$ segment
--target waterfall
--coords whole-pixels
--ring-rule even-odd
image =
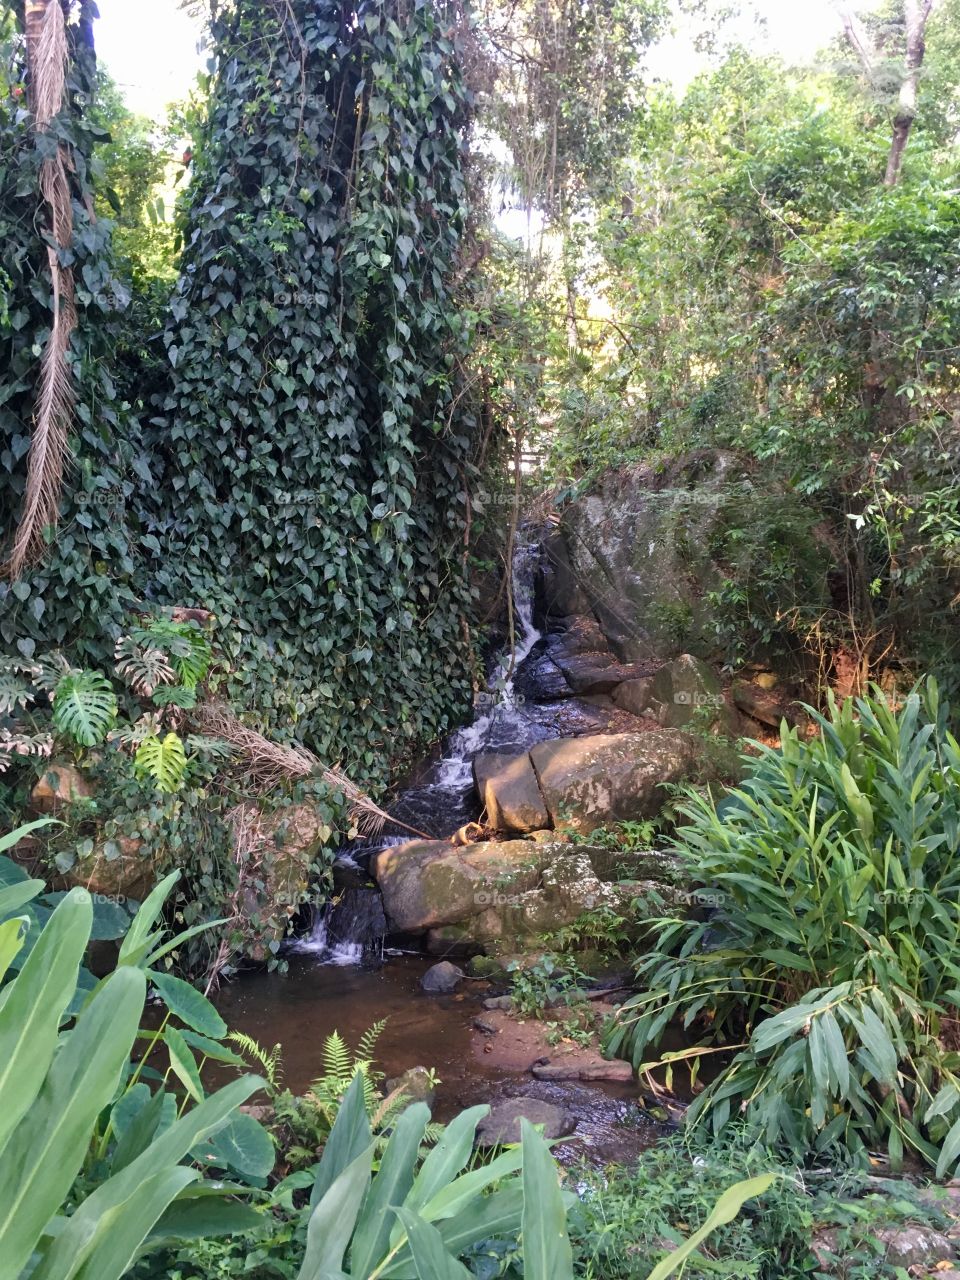
[[[389,806],[398,818],[444,839],[464,823],[478,817],[471,770],[474,758],[484,751],[518,751],[543,737],[543,730],[525,714],[523,700],[515,691],[515,673],[543,636],[534,622],[536,578],[540,555],[539,542],[518,542],[514,551],[511,580],[515,627],[513,661],[509,648],[499,657],[487,682],[487,689],[476,697],[474,721],[452,734],[440,759],[425,768],[422,775]],[[357,873],[375,851],[410,838],[395,835],[376,840],[357,840],[340,853],[334,870],[351,885],[321,910],[309,935],[292,944],[292,949],[316,955],[322,964],[358,965],[366,955],[381,953],[386,926],[378,890],[359,886]]]

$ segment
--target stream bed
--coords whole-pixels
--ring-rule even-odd
[[[249,973],[224,986],[216,1001],[230,1028],[249,1034],[267,1049],[282,1045],[284,1084],[301,1094],[323,1073],[324,1039],[336,1029],[353,1049],[371,1024],[388,1019],[374,1051],[376,1066],[388,1081],[415,1066],[432,1068],[440,1079],[432,1112],[444,1122],[465,1107],[520,1096],[531,1097],[562,1106],[576,1126],[572,1137],[556,1150],[562,1159],[584,1154],[600,1163],[627,1162],[662,1136],[665,1128],[648,1117],[639,1105],[635,1083],[538,1081],[529,1071],[534,1059],[562,1060],[563,1050],[547,1051],[532,1027],[510,1022],[491,1035],[475,1028],[489,984],[466,980],[454,995],[426,995],[419,981],[436,956],[382,953],[385,923],[379,891],[368,886],[365,868],[373,851],[410,837],[385,834],[383,838],[357,842],[343,851],[334,878],[339,880],[339,898],[318,914],[310,931],[287,948],[288,974]],[[542,740],[597,731],[597,710],[584,700],[530,701],[516,692],[515,677],[544,636],[533,617],[539,548],[536,542],[520,543],[515,550],[512,585],[517,627],[513,657],[502,655],[492,668],[487,691],[478,696],[473,721],[453,734],[440,752],[424,763],[390,805],[391,813],[409,825],[444,839],[479,814],[472,774],[473,759],[483,751],[520,751]]]
[[[432,1111],[437,1120],[447,1121],[465,1107],[521,1096],[537,1098],[563,1107],[577,1124],[573,1135],[557,1151],[562,1160],[584,1156],[599,1163],[628,1162],[663,1136],[664,1126],[648,1118],[638,1103],[635,1084],[536,1081],[529,1073],[529,1063],[495,1044],[501,1036],[487,1037],[472,1026],[482,1013],[486,984],[466,983],[466,991],[451,995],[426,995],[420,988],[420,978],[433,961],[428,956],[392,956],[379,968],[328,964],[306,954],[291,956],[288,974],[249,973],[222,987],[216,1002],[229,1027],[253,1036],[265,1048],[282,1045],[283,1083],[295,1093],[303,1093],[323,1071],[324,1038],[337,1029],[352,1049],[373,1022],[388,1020],[376,1044],[376,1066],[388,1080],[417,1065],[434,1069],[439,1079]]]

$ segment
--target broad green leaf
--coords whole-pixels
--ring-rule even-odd
[[[0,853],[4,853],[9,849],[14,847],[19,841],[33,832],[49,825],[63,826],[63,823],[51,818],[41,818],[22,825],[7,833],[0,835]]]
[[[472,1154],[477,1124],[489,1111],[489,1105],[480,1105],[462,1112],[447,1126],[440,1140],[427,1156],[422,1165],[406,1203],[406,1207],[415,1211],[420,1210],[441,1190],[449,1185],[465,1166]]]
[[[0,1012],[0,1152],[15,1128],[34,1102],[43,1084],[57,1045],[60,1020],[74,993],[80,964],[88,941],[92,910],[90,894],[78,888],[62,901],[51,916],[18,975],[5,990],[5,997]]]
[[[0,1255],[14,1276],[27,1262],[48,1221],[58,1212],[84,1160],[97,1116],[114,1095],[131,1051],[145,998],[145,979],[140,972],[128,969],[114,972],[94,995],[54,1059],[32,1107],[29,1124],[20,1124],[5,1146],[0,1163]],[[71,902],[68,898],[53,917]]]
[[[83,1201],[67,1222],[47,1251],[43,1266],[30,1280],[60,1280],[76,1259],[83,1260],[84,1250],[95,1235],[97,1221],[121,1204],[141,1182],[165,1166],[175,1166],[199,1142],[222,1125],[241,1103],[263,1085],[258,1077],[248,1076],[233,1082],[189,1111],[156,1137],[129,1165],[103,1183]]]
[[[144,958],[151,931],[160,917],[167,898],[180,877],[181,872],[177,868],[157,884],[142,904],[132,922],[121,945],[118,960],[119,965],[131,964],[136,965]]]
[[[58,1280],[116,1280],[127,1273],[144,1241],[161,1216],[181,1191],[201,1175],[195,1170],[180,1165],[156,1172],[131,1189],[128,1197],[97,1219],[90,1238],[83,1249],[84,1262],[75,1268],[73,1264]]]
[[[0,982],[4,978],[10,966],[22,947],[30,921],[27,917],[16,917],[0,925]]]
[[[196,1062],[181,1033],[174,1027],[168,1025],[164,1032],[163,1039],[167,1049],[171,1068],[194,1100],[198,1102],[203,1100],[204,1092]]]
[[[253,1116],[242,1112],[236,1114],[214,1134],[192,1150],[191,1155],[203,1163],[231,1169],[242,1177],[250,1179],[261,1179],[269,1176],[275,1161],[275,1149],[269,1133]]]
[[[544,1139],[524,1117],[521,1122],[523,1166],[522,1179],[524,1201],[522,1217],[523,1280],[573,1280],[573,1265],[572,1250],[567,1229],[566,1210],[561,1193],[558,1168]]]
[[[339,1176],[371,1143],[371,1133],[364,1100],[363,1081],[361,1073],[357,1072],[342,1099],[334,1124],[324,1148],[318,1167],[310,1202],[311,1209],[315,1207]]]
[[[350,1271],[354,1277],[367,1277],[388,1252],[391,1230],[395,1222],[393,1207],[403,1204],[413,1184],[415,1166],[430,1114],[429,1108],[423,1102],[407,1108],[399,1117],[381,1160],[379,1168],[365,1199],[350,1254]]]
[[[14,885],[0,889],[0,920],[5,919],[19,911],[26,904],[43,892],[45,886],[43,880],[29,879]]]
[[[214,1040],[224,1038],[228,1032],[226,1024],[211,1002],[192,985],[170,974],[151,970],[147,976],[159,992],[168,1009],[195,1031]]]
[[[395,1211],[408,1238],[418,1280],[471,1280],[471,1273],[447,1251],[439,1231],[413,1211],[401,1207]],[[355,1280],[360,1280],[362,1273],[357,1272]],[[524,1263],[524,1275],[528,1274]]]
[[[371,1176],[374,1148],[372,1143],[352,1161],[335,1179],[311,1213],[308,1224],[306,1248],[303,1261],[297,1280],[342,1280],[344,1256],[354,1231],[361,1205]]]

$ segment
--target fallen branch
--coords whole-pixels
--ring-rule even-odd
[[[318,776],[331,787],[343,793],[350,805],[349,817],[359,832],[366,836],[377,836],[387,822],[424,839],[433,839],[429,835],[397,819],[378,806],[338,768],[328,768],[311,752],[300,744],[287,745],[273,742],[262,734],[242,724],[232,711],[221,705],[203,704],[192,716],[200,732],[225,740],[242,756],[251,777],[266,789],[312,776]]]

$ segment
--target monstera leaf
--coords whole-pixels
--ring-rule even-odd
[[[56,686],[53,696],[53,722],[56,729],[82,746],[94,746],[104,741],[117,716],[117,701],[111,685],[100,672],[84,670],[79,672],[70,672],[62,677]]]

